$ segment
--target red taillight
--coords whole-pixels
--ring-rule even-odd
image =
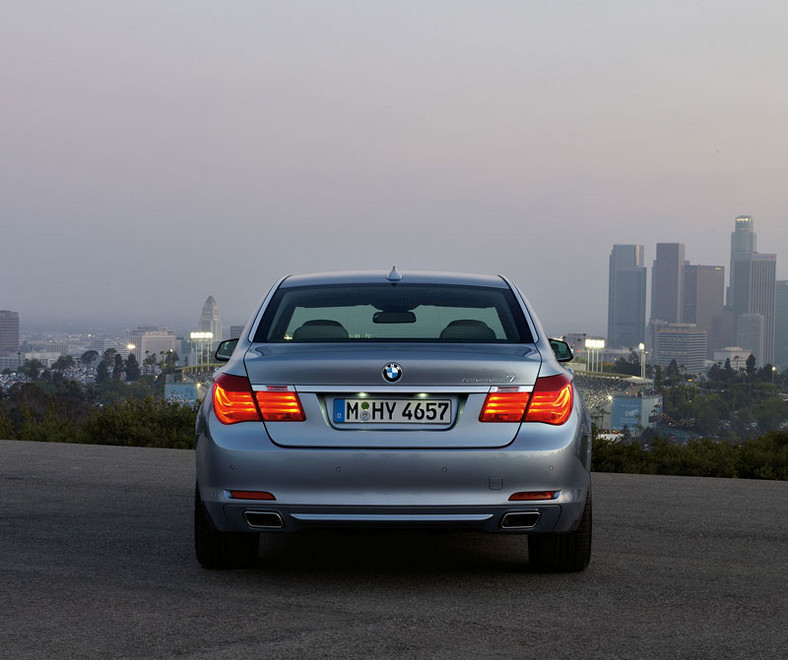
[[[227,424],[250,421],[289,421],[303,421],[305,417],[298,395],[291,387],[269,386],[261,390],[253,392],[248,379],[244,377],[222,374],[216,378],[213,388],[213,403],[216,416],[222,423]]]
[[[488,393],[479,418],[480,422],[521,422],[529,400],[530,393],[521,391],[516,387],[510,388],[499,388]]]
[[[571,378],[565,374],[538,378],[531,394],[530,404],[524,422],[541,422],[554,425],[560,425],[565,423],[571,414],[573,403],[573,388]]]
[[[260,417],[254,401],[252,390],[248,379],[244,377],[222,374],[215,379],[213,387],[213,406],[214,412],[219,421],[225,424],[231,424],[248,421],[260,421]]]
[[[305,416],[297,392],[286,387],[269,386],[264,390],[255,391],[255,397],[264,421],[305,421]]]

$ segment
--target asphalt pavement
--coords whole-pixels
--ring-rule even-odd
[[[589,569],[580,574],[539,574],[528,571],[525,537],[416,533],[328,533],[264,537],[258,565],[249,571],[205,571],[195,561],[192,547],[193,453],[188,451],[0,441],[0,658],[630,658],[786,658],[788,636],[788,482],[776,482],[631,475],[594,474],[594,551]]]

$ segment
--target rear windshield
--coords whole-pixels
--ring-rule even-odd
[[[463,286],[409,284],[401,283],[395,286],[388,284],[287,287],[279,289],[268,306],[255,334],[255,342],[362,342],[366,341],[531,343],[532,337],[522,311],[510,290],[503,288]]]

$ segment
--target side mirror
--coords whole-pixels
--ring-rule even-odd
[[[572,351],[568,343],[562,340],[550,338],[549,341],[552,349],[558,362],[568,362],[574,359]]]
[[[235,338],[236,339],[231,339],[220,342],[215,352],[214,356],[217,361],[226,362],[230,359],[234,350],[238,343],[239,339]]]

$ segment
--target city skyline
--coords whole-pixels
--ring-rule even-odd
[[[745,5],[731,0],[656,3],[548,3],[440,1],[424,3],[262,3],[243,0],[224,8],[201,0],[175,0],[167,7],[145,0],[122,7],[82,0],[70,3],[36,0],[9,6],[0,28],[4,49],[0,78],[5,94],[0,119],[5,145],[0,156],[3,256],[0,260],[0,308],[19,311],[24,326],[111,323],[117,326],[160,325],[188,329],[207,294],[214,294],[228,323],[240,325],[273,283],[285,273],[353,268],[449,270],[507,274],[523,289],[551,334],[575,331],[606,333],[607,246],[640,243],[650,264],[656,243],[682,242],[694,263],[727,265],[731,218],[748,213],[758,222],[758,249],[779,255],[776,279],[788,280],[788,236],[783,188],[788,168],[787,88],[781,83],[788,47],[783,32],[788,6],[776,1]]]
[[[655,257],[649,268],[648,245],[614,244],[613,247],[638,247],[637,265],[645,271],[645,286],[646,296],[645,309],[646,321],[653,319],[666,320],[671,323],[683,322],[687,307],[682,295],[669,303],[678,305],[676,315],[666,319],[658,313],[655,317],[655,297],[661,294],[654,290],[655,273],[657,269],[674,268],[679,264],[683,266],[681,274],[673,273],[673,284],[685,289],[683,282],[688,268],[695,269],[706,268],[714,270],[724,269],[724,303],[728,307],[728,301],[733,299],[732,276],[726,266],[721,265],[727,261],[733,270],[733,255],[737,253],[734,244],[735,231],[730,236],[730,252],[726,259],[718,259],[716,264],[701,264],[690,258],[692,254],[685,244],[672,242],[653,245]],[[159,318],[148,318],[145,322],[137,320],[132,309],[124,321],[109,318],[99,321],[98,325],[116,330],[150,326],[174,329],[182,333],[192,330],[211,330],[211,318],[218,318],[218,304],[215,295],[194,294],[197,299],[204,300],[197,321],[193,310],[184,318],[174,322],[165,322],[166,314]],[[47,320],[27,321],[14,309],[19,316],[20,326],[24,332],[26,327],[33,327],[37,330],[55,330],[59,332],[67,331],[67,325],[76,326],[79,331],[88,331],[97,324],[89,320],[69,319],[67,323]],[[565,332],[583,331],[588,334],[610,338],[609,295],[608,290],[606,311],[607,325],[600,331],[581,326],[583,321],[570,322],[572,329]],[[758,232],[753,230],[754,223],[751,216],[736,216],[736,223],[745,218],[749,221],[748,232],[752,234],[751,242],[740,254],[747,254],[746,250],[755,249]],[[781,263],[779,255],[754,253],[758,259],[765,258],[772,262]],[[239,320],[242,315],[237,314],[224,325],[244,326]],[[664,255],[669,255],[669,261],[659,261],[660,248]],[[738,314],[743,313],[742,309],[731,307]],[[609,287],[610,262],[607,271]],[[781,272],[772,264],[774,272]],[[608,260],[613,255],[608,251]],[[779,277],[775,277],[777,282],[781,281]],[[218,327],[223,325],[219,320]]]
[[[649,280],[644,261],[644,246],[634,244],[613,244],[609,260],[608,330],[606,338],[609,348],[649,349],[652,360],[664,367],[674,359],[694,372],[701,372],[707,359],[718,360],[717,352],[723,349],[743,349],[753,355],[759,364],[774,364],[776,355],[782,353],[788,334],[788,323],[784,317],[782,294],[785,282],[776,279],[777,255],[757,252],[757,234],[752,216],[737,216],[730,242],[730,269],[726,296],[724,266],[692,263],[686,257],[684,243],[658,243]],[[651,302],[648,316],[646,312],[647,278],[650,284]]]
[[[776,255],[756,253],[757,235],[751,216],[737,216],[731,239],[731,276],[726,280],[724,266],[693,264],[686,258],[685,247],[682,243],[659,243],[649,276],[643,245],[613,245],[609,258],[609,282],[607,348],[648,350],[649,362],[665,367],[674,355],[691,366],[693,373],[703,369],[704,360],[721,360],[715,353],[734,350],[752,353],[760,364],[780,364],[785,361],[785,343],[788,339],[786,281],[775,280]],[[130,345],[116,337],[115,344],[136,352],[138,361],[147,343],[165,342],[168,350],[175,350],[176,334],[184,343],[177,351],[194,351],[194,345],[187,349],[190,333],[193,345],[196,334],[210,334],[211,338],[204,347],[241,330],[242,325],[230,324],[231,334],[222,333],[223,325],[215,297],[211,293],[204,302],[197,322],[190,326],[198,332],[177,332],[162,326],[138,326],[136,330],[124,329],[121,334],[130,337]],[[5,348],[0,354],[13,361],[13,352],[7,347],[13,336],[19,344],[19,313],[0,309],[0,342]],[[594,336],[592,332],[562,334],[578,336]],[[648,297],[652,301],[646,314]]]

